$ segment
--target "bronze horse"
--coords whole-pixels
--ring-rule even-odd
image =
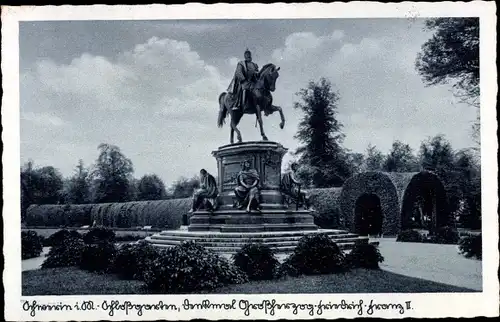
[[[256,114],[256,118],[260,128],[260,132],[263,140],[269,140],[264,132],[261,111],[267,116],[277,111],[280,115],[281,119],[280,127],[282,130],[285,124],[285,119],[281,107],[272,105],[272,93],[275,89],[276,80],[279,76],[278,70],[281,69],[273,64],[266,64],[262,69],[258,76],[257,80],[249,92],[247,100],[243,106],[237,110],[232,109],[235,98],[232,94],[225,92],[221,93],[219,97],[219,104],[220,106],[218,118],[218,127],[222,127],[229,111],[231,118],[230,144],[234,143],[234,132],[236,132],[238,142],[242,142],[242,138],[241,133],[237,126],[244,114]]]

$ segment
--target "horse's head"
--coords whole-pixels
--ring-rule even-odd
[[[274,92],[275,90],[276,85],[276,81],[279,76],[278,70],[279,72],[280,67],[277,67],[273,64],[268,64],[263,67],[261,72],[260,75],[261,79],[263,79],[265,89],[270,90],[268,91]]]

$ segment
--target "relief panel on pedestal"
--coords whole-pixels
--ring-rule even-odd
[[[263,180],[266,188],[275,189],[279,189],[281,180],[281,155],[276,153],[268,152],[263,157],[263,169],[264,171],[263,176]]]
[[[229,156],[225,157],[221,163],[223,168],[222,172],[223,174],[222,185],[222,189],[225,191],[234,189],[236,187],[237,181],[236,183],[238,173],[242,170],[242,162],[246,160],[250,161],[252,167],[255,167],[255,161],[253,155],[239,155],[237,156]]]

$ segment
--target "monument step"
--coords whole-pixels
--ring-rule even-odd
[[[215,252],[227,254],[233,254],[237,253],[240,249],[239,247],[219,247],[221,246],[213,247],[209,246],[204,248]],[[277,247],[270,247],[276,254],[283,253],[292,253],[296,246],[281,246]],[[351,250],[355,243],[353,242],[346,243],[339,243],[337,244],[340,249],[346,252]],[[161,247],[163,248],[174,247],[177,245],[161,244],[154,244],[155,247]]]
[[[338,244],[340,248],[346,251],[350,251],[356,242],[369,242],[368,236],[361,236],[344,230],[326,229],[318,229],[316,230],[284,231],[274,232],[258,231],[260,232],[209,232],[205,231],[201,232],[192,232],[184,230],[179,230],[165,231],[146,238],[145,240],[155,246],[162,247],[172,247],[178,245],[182,242],[192,240],[211,250],[222,253],[235,253],[244,245],[250,242],[259,242],[268,245],[277,253],[289,253],[296,247],[302,237],[312,234],[325,234]]]
[[[297,210],[284,208],[282,209],[268,209],[261,211],[252,210],[251,212],[246,212],[246,210],[242,210],[236,209],[231,207],[231,209],[221,209],[211,212],[203,210],[197,211],[192,214],[192,216],[201,215],[212,215],[210,216],[219,215],[229,215],[233,216],[244,215],[260,215],[264,214],[273,215],[292,215],[296,214],[305,215],[311,215],[310,211],[302,209]]]
[[[348,234],[355,235],[345,230],[329,229],[316,229],[314,230],[290,231],[268,232],[263,231],[259,232],[227,232],[223,233],[219,232],[194,232],[183,230],[167,230],[157,234],[161,235],[180,236],[190,238],[200,238],[198,237],[207,238],[276,238],[297,237],[301,237],[308,234],[326,234],[330,236],[335,236]]]
[[[150,239],[159,240],[170,240],[185,241],[208,242],[218,242],[225,243],[240,242],[247,243],[251,242],[258,243],[269,243],[282,241],[285,242],[298,242],[303,236],[281,237],[256,238],[236,237],[217,238],[195,237],[191,237],[171,235],[166,234],[166,235],[157,234],[157,235],[150,236]],[[342,240],[347,239],[358,238],[359,236],[355,234],[342,234],[340,235],[335,235],[333,238],[336,240]]]
[[[278,231],[288,231],[313,230],[318,228],[313,223],[296,224],[290,223],[288,224],[269,224],[247,225],[241,225],[235,224],[231,225],[199,224],[191,224],[188,229],[191,231],[209,231],[232,232],[258,232],[267,231],[271,232]]]
[[[248,241],[226,241],[204,240],[205,241],[196,240],[195,242],[205,247],[236,247],[240,248],[248,244]],[[165,239],[149,238],[148,241],[155,244],[180,245],[183,241],[172,239]],[[264,242],[264,244],[272,248],[274,247],[291,246],[296,246],[298,243],[297,239],[296,241],[282,241]],[[361,239],[358,237],[354,237],[350,238],[336,239],[334,241],[337,243],[344,243],[355,242]]]

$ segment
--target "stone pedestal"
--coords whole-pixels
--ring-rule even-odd
[[[205,211],[194,212],[190,219],[189,231],[249,232],[276,231],[318,230],[309,211],[303,210],[298,211],[286,209],[283,203],[283,197],[280,191],[281,181],[281,169],[282,159],[287,150],[279,143],[267,141],[247,142],[222,146],[212,154],[217,159],[218,171],[218,183],[219,193],[218,202],[219,206],[217,210],[212,213]],[[244,161],[249,161],[253,169],[257,170],[260,176],[260,186],[261,198],[260,203],[262,210],[258,212],[254,211],[250,213],[233,208],[234,190],[237,185],[236,179]]]

